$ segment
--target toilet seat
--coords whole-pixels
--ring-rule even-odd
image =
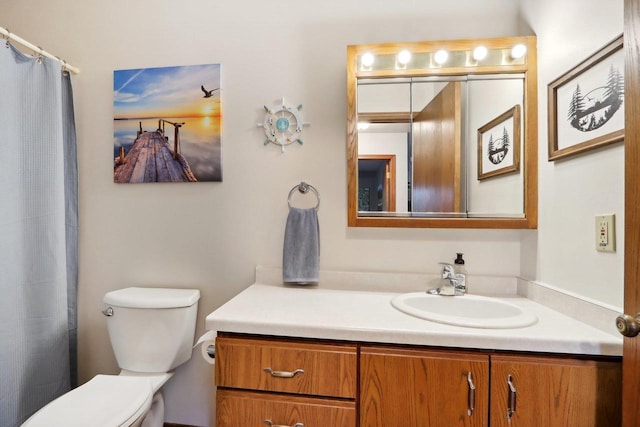
[[[128,427],[149,410],[153,396],[153,391],[151,383],[148,378],[111,375],[97,375],[87,383],[59,397],[41,409],[25,422],[21,427],[51,427],[55,426],[74,427]]]

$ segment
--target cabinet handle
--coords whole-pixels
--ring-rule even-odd
[[[507,379],[508,389],[509,387],[508,394],[508,402],[507,415],[507,419],[510,420],[516,411],[516,395],[517,391],[513,383],[513,379],[512,375],[508,375]]]
[[[273,377],[284,378],[291,378],[299,374],[303,374],[305,370],[301,369],[297,369],[291,372],[287,371],[275,371],[271,369],[273,368],[267,367],[266,367],[262,369]]]
[[[469,388],[468,397],[468,416],[472,416],[475,406],[475,391],[476,389],[474,385],[471,372],[468,372],[467,380]]]
[[[271,427],[304,427],[304,424],[299,422],[294,424],[293,426],[280,425],[274,424],[273,423],[271,420],[267,419],[265,419],[262,423]]]

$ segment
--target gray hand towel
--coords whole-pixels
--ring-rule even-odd
[[[283,254],[283,281],[287,283],[304,285],[317,283],[319,279],[319,256],[320,252],[319,227],[317,212],[315,208],[306,209],[290,208],[286,224]]]

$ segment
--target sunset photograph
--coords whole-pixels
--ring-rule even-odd
[[[167,182],[222,182],[221,159],[221,125],[220,64],[199,65],[121,70],[114,71],[113,87],[114,111],[114,183]]]

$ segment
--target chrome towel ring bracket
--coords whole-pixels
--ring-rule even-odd
[[[314,193],[317,199],[317,202],[314,209],[318,210],[320,203],[320,198],[319,193],[316,188],[306,182],[302,181],[301,183],[293,187],[290,191],[288,197],[288,204],[289,208],[292,208],[291,199],[296,190],[303,194],[307,194],[310,191]]]

